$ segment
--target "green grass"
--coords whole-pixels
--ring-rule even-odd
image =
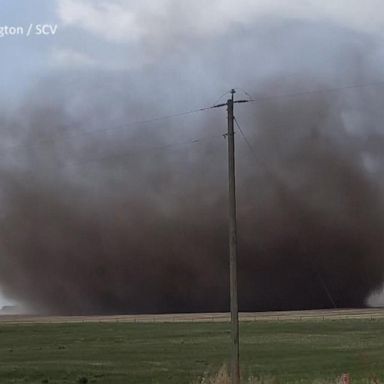
[[[106,324],[18,325],[0,325],[0,383],[78,383],[135,384],[146,383],[189,384],[205,373],[217,371],[229,356],[229,325],[220,323],[152,324],[135,324],[112,323]],[[321,321],[245,323],[241,325],[241,352],[243,373],[247,376],[273,376],[281,383],[308,382],[314,379],[334,379],[344,372],[350,372],[354,383],[373,377],[384,380],[384,320],[348,320],[330,321]]]

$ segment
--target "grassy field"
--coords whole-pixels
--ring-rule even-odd
[[[107,323],[103,324],[0,325],[0,383],[78,383],[135,384],[146,383],[189,384],[205,373],[215,371],[226,362],[229,354],[229,325],[224,323],[181,323],[147,324]],[[374,376],[384,380],[384,320],[337,320],[282,322],[274,321],[241,323],[241,349],[243,374],[247,376],[275,377],[280,383],[309,382],[314,379],[333,379],[345,372],[351,373],[353,384]]]

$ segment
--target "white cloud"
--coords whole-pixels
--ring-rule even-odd
[[[94,57],[89,56],[89,55],[74,48],[60,48],[56,47],[51,52],[49,63],[55,68],[76,69],[87,69],[94,68],[112,71],[127,71],[141,66],[146,63],[145,58],[141,57],[136,60],[117,60],[112,57],[95,55]]]
[[[350,0],[241,0],[235,2],[228,0],[212,0],[208,2],[204,0],[93,0],[58,0],[58,13],[64,25],[71,26],[76,26],[107,40],[122,41],[137,41],[141,39],[164,38],[181,33],[185,34],[202,35],[218,34],[225,30],[233,23],[251,23],[259,17],[274,16],[292,17],[313,20],[330,20],[349,27],[368,32],[382,33],[384,26],[384,19],[383,4],[381,0]]]
[[[141,28],[136,14],[133,9],[118,2],[96,1],[92,2],[85,0],[80,1],[72,0],[59,0],[59,4],[58,13],[64,25],[75,26],[86,30],[103,38],[111,40],[134,40],[140,37],[143,32]]]
[[[381,0],[366,0],[363,5],[361,0],[239,0],[235,2],[231,0],[157,0],[57,0],[57,12],[63,26],[70,30],[74,28],[79,32],[83,31],[107,43],[122,43],[127,45],[126,49],[119,50],[119,56],[114,55],[113,61],[106,53],[109,44],[104,50],[90,46],[91,58],[84,54],[78,43],[73,42],[71,48],[57,49],[53,52],[53,65],[77,67],[99,67],[110,70],[125,70],[139,67],[155,61],[161,57],[188,49],[197,41],[225,34],[232,25],[251,25],[270,17],[277,17],[317,21],[328,21],[360,31],[376,34],[381,34],[384,29],[384,5]]]
[[[96,65],[96,62],[90,57],[84,53],[73,50],[73,49],[64,48],[62,49],[54,49],[52,53],[52,61],[55,66],[76,67],[87,67]]]

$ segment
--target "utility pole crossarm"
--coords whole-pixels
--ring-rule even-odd
[[[223,103],[225,104],[221,104],[215,105],[211,107],[212,109],[216,108],[220,108],[228,105],[228,103]]]
[[[219,108],[223,107],[228,106],[228,101],[227,103],[219,104],[212,106],[211,109]],[[233,104],[248,103],[251,101],[249,100],[240,100],[236,101],[233,101]]]

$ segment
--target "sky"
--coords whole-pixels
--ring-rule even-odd
[[[334,24],[349,31],[371,36],[378,41],[384,37],[384,3],[380,0],[324,0],[213,0],[208,2],[204,0],[132,0],[0,0],[0,26],[22,26],[26,31],[29,25],[45,24],[58,25],[57,34],[49,36],[5,36],[0,39],[1,58],[0,85],[0,101],[7,100],[8,104],[17,106],[39,82],[52,76],[61,76],[75,82],[100,70],[105,76],[119,74],[138,77],[156,67],[160,74],[166,73],[171,79],[174,74],[168,73],[167,66],[173,59],[177,61],[186,56],[185,63],[186,71],[195,71],[208,86],[208,90],[202,97],[195,90],[187,97],[175,100],[176,107],[180,109],[184,105],[191,103],[195,106],[207,103],[223,91],[230,88],[233,80],[237,80],[240,86],[247,86],[247,79],[236,79],[236,73],[241,72],[246,63],[238,62],[233,64],[232,78],[226,79],[215,77],[205,78],[202,69],[204,56],[198,53],[210,51],[218,40],[222,45],[228,31],[262,27],[266,20],[282,19],[293,23],[297,20],[323,24]],[[260,76],[264,76],[276,66],[273,48],[264,49],[270,56],[260,57]],[[318,74],[318,67],[313,71],[314,75],[330,76],[325,62],[323,72]],[[286,63],[288,72],[293,71],[293,77],[296,63],[292,57],[292,64]],[[378,47],[373,54],[384,58],[384,50]],[[180,87],[188,88],[190,84],[185,80],[180,80]],[[224,65],[226,57],[217,57],[218,65]],[[0,293],[0,306],[9,303]],[[185,54],[189,51],[198,52],[193,58]],[[240,52],[248,50],[246,45],[238,48]],[[211,65],[216,58],[210,55]],[[332,35],[328,43],[332,46]]]
[[[21,36],[4,38],[0,41],[2,53],[2,70],[0,76],[2,88],[7,90],[7,97],[22,93],[40,77],[52,71],[69,70],[85,70],[89,68],[101,68],[107,71],[128,71],[161,61],[164,55],[179,55],[191,45],[201,44],[224,35],[230,28],[253,25],[257,21],[275,17],[333,23],[370,34],[381,36],[384,30],[384,14],[380,11],[384,4],[378,0],[366,0],[363,6],[359,0],[338,1],[330,0],[283,1],[279,0],[240,0],[235,2],[227,0],[215,0],[208,3],[202,0],[188,1],[172,0],[142,1],[118,0],[20,0],[14,1],[0,0],[0,21],[2,25],[27,26],[31,23],[36,24],[58,24],[59,30],[55,36],[45,37],[38,36],[27,38]]]

